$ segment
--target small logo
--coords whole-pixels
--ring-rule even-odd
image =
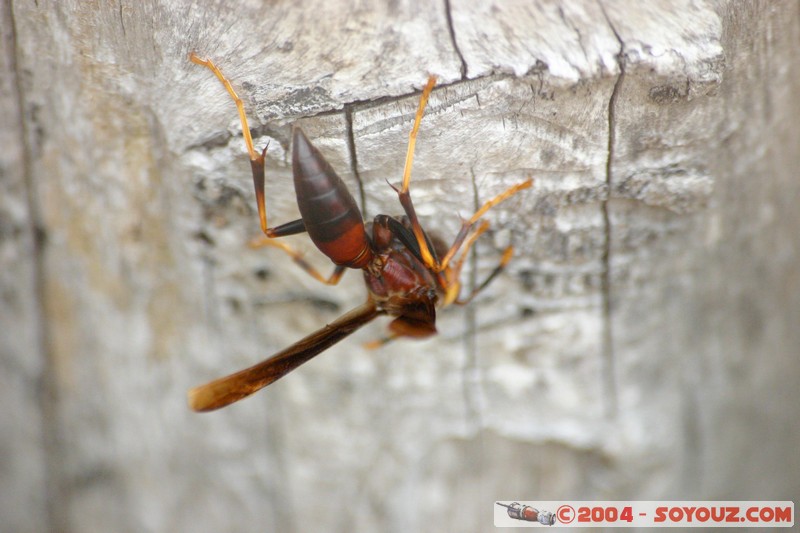
[[[547,511],[542,511],[532,507],[515,502],[509,504],[505,504],[497,501],[496,504],[506,508],[509,516],[513,519],[531,522],[537,522],[543,525],[552,526],[556,520],[554,513]]]

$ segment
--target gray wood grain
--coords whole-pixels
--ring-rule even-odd
[[[0,514],[3,518],[3,527],[10,531],[45,530],[49,523],[48,495],[56,491],[51,491],[49,469],[54,466],[48,459],[48,445],[57,427],[47,423],[54,402],[42,391],[44,364],[39,283],[40,263],[37,257],[37,215],[28,190],[30,183],[26,165],[26,130],[21,107],[20,83],[14,48],[14,21],[8,5],[4,4],[0,8],[0,71],[6,74],[0,77],[0,159],[0,392],[0,462],[0,486],[3,496],[0,500]]]
[[[3,10],[2,151],[0,155],[0,350],[2,354],[0,434],[0,512],[13,531],[341,531],[488,530],[497,499],[799,499],[796,465],[800,327],[799,103],[800,69],[792,54],[800,41],[800,13],[795,2],[530,2],[192,2],[181,0],[86,2],[14,1]],[[384,334],[385,321],[365,329],[252,398],[214,414],[191,414],[184,400],[188,387],[252,364],[359,304],[366,295],[358,272],[349,272],[338,288],[320,286],[277,250],[248,248],[258,231],[249,167],[234,106],[212,73],[187,61],[191,51],[214,60],[232,81],[247,107],[257,148],[267,144],[267,206],[271,224],[298,217],[290,177],[289,128],[299,123],[347,182],[367,217],[401,212],[389,183],[399,182],[419,91],[430,73],[440,77],[420,130],[411,190],[424,226],[449,239],[481,202],[530,175],[535,186],[490,211],[491,230],[478,244],[463,279],[473,282],[490,271],[509,242],[516,254],[507,271],[469,307],[441,311],[437,338],[365,350],[361,345]],[[287,239],[324,271],[331,265],[301,236]]]

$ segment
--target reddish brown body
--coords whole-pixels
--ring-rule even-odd
[[[294,182],[298,205],[305,229],[318,249],[338,265],[352,268],[363,269],[366,285],[377,308],[396,318],[390,327],[395,334],[418,337],[435,333],[435,304],[443,288],[422,261],[407,218],[401,221],[379,214],[373,222],[371,240],[363,222],[361,213],[348,189],[335,171],[299,128],[294,127],[292,155]]]
[[[331,166],[310,142],[300,128],[295,127],[293,131],[293,143],[292,158],[294,182],[298,205],[305,228],[314,244],[336,264],[353,268],[362,268],[372,259],[370,246],[361,213],[347,188]]]
[[[334,170],[298,127],[293,130],[292,160],[295,190],[301,219],[270,228],[267,224],[264,185],[264,160],[267,148],[259,155],[253,148],[242,103],[229,83],[215,65],[192,54],[191,60],[212,70],[236,102],[251,163],[261,226],[266,238],[260,244],[280,247],[315,278],[329,284],[337,283],[346,267],[362,270],[369,296],[364,304],[266,360],[249,368],[190,390],[189,403],[194,410],[205,411],[220,408],[247,396],[273,382],[378,316],[388,314],[394,318],[390,325],[390,335],[382,343],[399,336],[424,337],[435,333],[436,306],[467,302],[499,272],[510,258],[511,247],[507,249],[498,267],[466,300],[459,300],[459,274],[467,249],[488,226],[485,222],[475,229],[475,224],[488,209],[530,185],[529,180],[510,188],[487,202],[466,222],[451,247],[434,246],[419,223],[409,192],[410,173],[416,136],[425,105],[436,80],[431,76],[422,95],[410,137],[402,185],[396,192],[406,215],[398,219],[385,215],[376,216],[369,232],[351,194]],[[337,265],[332,275],[326,279],[304,261],[300,255],[275,238],[306,232],[319,250]],[[458,259],[453,260],[463,243],[464,249]]]

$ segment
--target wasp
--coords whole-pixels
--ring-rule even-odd
[[[210,59],[202,59],[192,52],[190,61],[210,69],[223,85],[237,107],[251,166],[260,225],[264,235],[259,244],[279,247],[289,254],[297,264],[318,280],[330,285],[336,284],[347,268],[362,270],[368,294],[365,302],[332,322],[258,364],[192,389],[188,393],[189,406],[196,411],[211,411],[228,405],[252,394],[277,380],[379,316],[388,315],[394,319],[389,323],[389,334],[378,345],[397,337],[425,338],[436,333],[436,308],[468,302],[501,272],[512,256],[513,247],[506,248],[496,268],[464,298],[460,298],[461,286],[459,276],[469,249],[478,237],[489,228],[488,222],[479,220],[489,209],[531,185],[531,178],[511,187],[482,205],[470,219],[464,221],[452,245],[448,247],[427,233],[420,224],[410,195],[410,178],[417,135],[427,102],[437,79],[431,75],[423,90],[410,134],[402,181],[399,189],[392,186],[406,215],[399,218],[381,214],[376,216],[369,230],[353,197],[335,171],[298,126],[292,129],[292,159],[293,177],[300,219],[272,227],[268,226],[265,199],[265,160],[267,147],[259,154],[254,148],[243,103],[228,80]],[[306,232],[315,246],[335,264],[334,272],[327,278],[303,260],[300,254],[277,238]]]

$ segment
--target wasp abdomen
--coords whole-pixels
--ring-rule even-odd
[[[339,176],[324,158],[317,148],[312,145],[300,128],[295,127],[293,131],[293,146],[292,159],[294,180],[298,206],[308,234],[316,246],[335,263],[354,268],[362,268],[373,256],[360,211],[354,199]]]

